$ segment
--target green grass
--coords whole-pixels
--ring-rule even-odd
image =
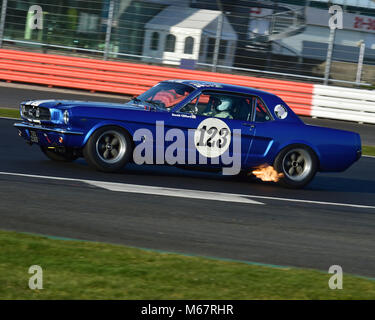
[[[328,288],[329,273],[306,269],[280,268],[252,265],[243,263],[157,252],[108,244],[88,242],[57,240],[44,237],[12,232],[0,231],[0,299],[375,299],[375,281],[345,274],[345,265],[344,272],[343,290],[332,290]],[[43,269],[44,282],[42,290],[29,290],[28,285],[29,276],[28,269],[32,265],[40,265]]]
[[[362,150],[363,155],[374,156],[375,156],[375,146],[364,146],[363,145]]]
[[[0,108],[0,117],[16,118],[20,118],[20,113],[19,109],[14,109]]]
[[[19,118],[20,118],[19,111],[18,109],[12,109],[0,108],[0,117]],[[375,146],[363,146],[363,155],[366,155],[375,156]]]

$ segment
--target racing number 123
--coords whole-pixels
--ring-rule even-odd
[[[218,128],[212,126],[207,131],[207,126],[205,125],[200,129],[201,133],[200,138],[197,144],[197,146],[204,147],[206,146],[211,148],[212,147],[222,148],[225,147],[228,142],[229,129],[225,128],[221,128],[219,131]],[[206,132],[208,135],[208,139],[205,141]],[[218,133],[220,137],[216,140],[215,138]]]

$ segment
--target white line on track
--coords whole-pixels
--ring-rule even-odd
[[[209,200],[255,204],[265,204],[251,199],[280,201],[300,203],[305,203],[329,206],[337,206],[357,208],[368,209],[375,209],[375,206],[366,205],[331,202],[297,199],[283,198],[267,196],[223,193],[207,191],[183,189],[161,187],[142,185],[128,184],[118,183],[99,181],[79,179],[59,177],[37,175],[6,172],[0,172],[0,175],[5,175],[54,180],[80,182],[106,189],[111,191],[146,194],[198,199]]]
[[[112,191],[137,193],[167,196],[187,198],[209,200],[232,202],[246,203],[251,204],[265,204],[263,203],[249,199],[244,195],[236,194],[213,192],[197,190],[170,188],[141,185],[117,183],[108,182],[92,181],[86,181],[85,182],[92,185]]]
[[[20,176],[24,177],[44,179],[66,181],[71,181],[80,182],[105,189],[111,191],[154,195],[186,198],[232,202],[252,204],[263,205],[264,203],[250,199],[245,195],[214,192],[206,191],[171,188],[141,185],[118,183],[99,181],[69,178],[46,176],[35,175],[15,173],[0,172],[1,175],[5,175]]]
[[[292,202],[301,203],[307,203],[320,205],[335,206],[349,207],[367,209],[375,209],[375,206],[362,205],[358,204],[339,203],[335,202],[316,201],[314,200],[295,199],[281,198],[276,197],[260,196],[248,195],[248,197],[253,198],[260,199],[264,199],[282,201]]]

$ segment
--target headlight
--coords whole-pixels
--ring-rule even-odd
[[[68,125],[69,121],[69,114],[68,110],[65,110],[63,114],[63,120],[66,125]]]
[[[25,114],[25,110],[26,112],[25,108],[26,110],[25,105],[21,105],[21,109],[20,107],[21,111],[20,109],[21,113],[21,116],[24,116]]]

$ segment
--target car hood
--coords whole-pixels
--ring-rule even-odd
[[[31,105],[37,107],[52,108],[57,109],[61,109],[65,110],[77,107],[83,107],[104,108],[128,109],[132,110],[137,109],[135,110],[145,109],[145,105],[141,103],[137,104],[130,102],[122,104],[120,103],[98,102],[88,101],[62,100],[32,100],[30,101],[26,101],[21,103],[21,105],[25,104],[26,105]]]

